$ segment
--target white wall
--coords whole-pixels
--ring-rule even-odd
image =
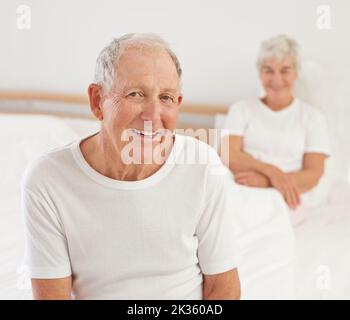
[[[187,102],[221,103],[228,104],[235,100],[257,94],[258,88],[255,60],[259,44],[263,39],[279,33],[286,33],[297,38],[302,47],[304,59],[319,62],[327,71],[327,76],[337,82],[344,82],[345,69],[349,72],[350,45],[347,39],[350,28],[349,16],[350,2],[346,0],[219,0],[215,1],[201,0],[126,0],[122,1],[114,0],[0,0],[0,23],[1,54],[0,65],[0,88],[45,89],[83,93],[92,77],[96,57],[101,48],[109,42],[111,38],[129,32],[157,32],[168,40],[180,58],[184,71],[184,94]],[[19,30],[16,25],[16,7],[21,4],[28,4],[31,8],[31,30]],[[317,5],[328,4],[331,10],[332,30],[321,30],[317,28]]]

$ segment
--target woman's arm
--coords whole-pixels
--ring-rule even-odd
[[[221,151],[221,158],[230,160],[228,164],[226,164],[233,173],[236,174],[239,172],[254,171],[261,173],[265,175],[271,166],[261,161],[255,159],[247,153],[243,151],[243,137],[234,135],[230,135],[222,138],[222,146],[226,146],[229,148],[224,148]]]
[[[295,182],[295,178],[285,173],[277,167],[255,159],[250,155],[243,151],[243,138],[240,136],[230,135],[222,138],[222,146],[226,146],[226,148],[222,148],[221,153],[222,158],[225,163],[234,174],[237,183],[253,187],[261,187],[265,188],[269,187],[273,187],[280,191],[289,207],[295,209],[300,203],[300,193]]]
[[[302,170],[295,172],[287,173],[294,181],[300,193],[303,193],[308,191],[317,185],[324,172],[324,166],[327,156],[323,154],[317,153],[305,153],[303,159],[303,166]]]

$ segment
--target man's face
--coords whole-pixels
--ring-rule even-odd
[[[174,63],[169,55],[164,49],[156,48],[128,48],[122,54],[117,64],[116,82],[111,91],[103,101],[102,110],[103,115],[102,126],[107,133],[108,138],[114,147],[120,150],[128,142],[122,141],[123,132],[131,132],[134,138],[139,140],[143,148],[146,143],[153,148],[160,143],[159,133],[166,129],[172,132],[176,127],[179,109],[179,105],[182,99],[179,86],[179,78]]]

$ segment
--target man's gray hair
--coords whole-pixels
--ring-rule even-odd
[[[273,37],[262,42],[260,50],[257,61],[257,65],[259,72],[263,65],[266,60],[275,60],[280,61],[287,57],[291,58],[295,68],[298,73],[300,70],[299,45],[296,40],[292,38],[285,35],[280,35]]]
[[[147,47],[156,48],[156,47],[164,49],[170,56],[175,65],[177,73],[181,83],[182,70],[178,58],[169,47],[168,43],[163,40],[160,36],[152,33],[129,33],[121,37],[113,39],[108,46],[105,47],[100,53],[97,59],[95,69],[94,82],[103,88],[104,93],[108,93],[112,87],[115,81],[115,73],[118,61],[124,50],[131,47],[142,48]]]

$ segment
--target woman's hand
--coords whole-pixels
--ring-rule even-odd
[[[300,193],[295,182],[293,178],[276,167],[272,166],[269,166],[267,171],[266,169],[266,174],[272,186],[281,192],[288,206],[292,209],[296,209],[296,207],[300,205]]]
[[[264,175],[255,171],[242,171],[244,172],[239,172],[234,175],[235,179],[235,180],[238,184],[245,185],[250,187],[265,188],[271,187],[271,185],[269,179]]]

